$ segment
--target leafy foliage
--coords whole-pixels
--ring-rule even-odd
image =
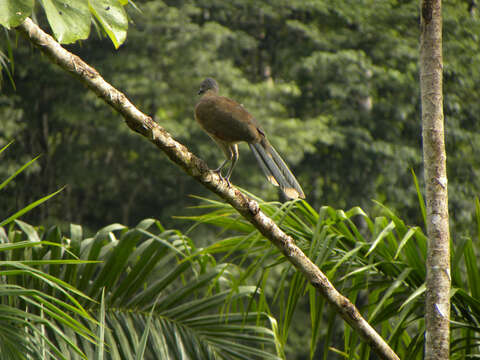
[[[158,221],[147,219],[131,229],[116,223],[100,230],[93,237],[83,238],[82,227],[72,224],[68,238],[56,226],[49,229],[35,228],[17,220],[18,229],[11,229],[8,234],[1,230],[3,259],[12,258],[0,262],[0,273],[6,281],[2,286],[5,303],[0,316],[17,320],[5,332],[5,338],[1,345],[13,360],[29,353],[34,358],[48,359],[52,352],[52,358],[93,358],[93,354],[103,358],[152,358],[253,359],[276,359],[276,322],[257,306],[254,297],[262,291],[254,286],[243,286],[235,274],[238,270],[235,266],[216,262],[213,257],[194,248],[190,240],[176,231],[165,230]],[[78,355],[67,349],[72,347]],[[10,304],[10,309],[5,310],[6,304]],[[14,347],[17,340],[21,347]]]
[[[126,3],[125,1],[113,0],[44,0],[39,2],[43,9],[57,41],[67,44],[80,40],[88,38],[93,15],[104,31],[110,38],[116,48],[117,48],[125,41],[128,25],[126,13],[123,7]],[[4,0],[0,5],[0,24],[8,28],[18,26],[28,17],[32,15],[34,8],[34,0]]]
[[[52,259],[43,259],[39,260],[32,258],[33,248],[40,248],[60,246],[47,240],[42,241],[31,226],[16,219],[55,195],[61,190],[33,202],[0,222],[0,316],[2,324],[0,332],[0,350],[4,357],[14,359],[23,359],[27,356],[34,358],[47,358],[47,353],[59,358],[64,358],[60,350],[52,343],[47,334],[48,332],[65,342],[66,346],[82,358],[85,356],[78,347],[72,343],[65,331],[73,331],[88,341],[94,341],[94,335],[80,320],[93,324],[95,321],[79,302],[78,298],[87,298],[85,295],[70,285],[52,275],[37,268],[38,265],[80,264],[84,262],[77,259],[66,260]],[[0,184],[0,191],[32,164],[38,158],[34,158],[21,167]],[[9,230],[8,235],[3,226],[15,221],[29,239],[24,239],[19,231]],[[0,149],[0,154],[12,144],[10,143]],[[48,292],[40,291],[41,287],[48,288]],[[57,298],[53,293],[61,294],[62,299]]]
[[[34,0],[5,0],[0,5],[0,24],[7,27],[12,27],[17,26],[23,22],[25,18],[31,14],[34,4]]]
[[[277,221],[285,232],[294,237],[297,243],[321,269],[341,292],[362,309],[363,314],[388,342],[401,358],[422,359],[425,327],[423,316],[425,284],[425,264],[427,240],[421,228],[409,226],[390,209],[378,203],[382,214],[374,218],[369,217],[363,210],[357,207],[344,211],[325,206],[317,213],[305,201],[283,204],[261,203],[262,210]],[[275,288],[265,287],[268,301],[273,301],[279,320],[279,327],[283,343],[288,348],[287,341],[296,341],[288,338],[289,328],[297,326],[294,321],[303,306],[308,306],[310,315],[310,358],[330,358],[333,352],[350,356],[357,354],[360,359],[369,359],[370,349],[348,327],[344,327],[342,337],[338,320],[323,299],[285,260],[281,255],[246,222],[226,205],[215,201],[204,199],[206,205],[202,207],[204,214],[188,218],[201,223],[208,223],[243,235],[235,235],[216,242],[206,249],[210,252],[224,254],[225,259],[234,259],[245,266],[245,276],[255,276],[259,284],[265,284],[268,276],[270,283],[275,283]],[[451,359],[462,359],[480,355],[480,343],[475,335],[479,330],[480,311],[479,272],[476,264],[479,248],[474,246],[471,237],[452,244],[452,320],[455,330],[452,337]],[[477,200],[477,221],[480,227],[480,206]]]
[[[178,232],[165,230],[158,221],[146,219],[131,230],[122,225],[114,224],[102,229],[93,237],[84,239],[82,227],[71,224],[68,238],[55,226],[47,230],[33,227],[17,218],[53,196],[55,192],[37,201],[4,220],[0,224],[0,348],[3,357],[11,359],[88,358],[133,358],[156,357],[159,353],[163,358],[242,359],[277,359],[282,351],[276,344],[276,322],[255,303],[254,296],[261,293],[260,288],[244,286],[236,280],[235,267],[216,262],[210,255],[197,250],[189,239]],[[0,184],[0,190],[33,163],[33,158]],[[5,230],[2,226],[13,222],[17,225]],[[9,143],[0,153],[8,149]]]

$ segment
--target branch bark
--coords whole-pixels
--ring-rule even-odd
[[[77,78],[108,104],[122,115],[130,128],[146,138],[165,153],[170,159],[203,185],[226,201],[257,228],[262,234],[281,250],[284,255],[307,279],[316,289],[336,310],[342,317],[372,348],[381,359],[400,359],[386,342],[362,316],[355,306],[345,297],[339,293],[315,264],[296,245],[293,238],[284,233],[277,225],[260,210],[258,203],[249,198],[233,187],[229,187],[221,180],[217,174],[209,170],[205,162],[194,155],[183,145],[173,139],[168,132],[139,110],[127,99],[125,95],[104,80],[96,70],[84,62],[77,56],[69,52],[62,47],[49,35],[42,31],[31,19],[27,18],[16,30],[23,34],[56,64],[64,70]]]
[[[443,109],[442,78],[443,63],[442,54],[442,23],[441,0],[421,0],[421,9],[420,80],[421,92],[423,151],[425,172],[428,248],[427,254],[426,301],[426,330],[425,359],[430,360],[449,359],[450,288],[451,284],[450,271],[450,248],[448,210],[448,201]]]

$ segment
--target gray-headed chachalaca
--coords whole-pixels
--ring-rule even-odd
[[[288,167],[267,139],[265,133],[258,124],[254,117],[239,103],[218,94],[219,88],[217,82],[211,78],[207,78],[202,82],[198,94],[203,95],[195,108],[195,118],[201,126],[225,153],[226,159],[215,171],[221,176],[221,171],[230,160],[231,164],[225,177],[228,184],[234,167],[239,157],[237,144],[242,141],[247,142],[256,159],[268,180],[273,184],[280,187],[289,198],[305,198],[302,188]]]

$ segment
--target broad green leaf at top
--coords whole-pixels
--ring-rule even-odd
[[[119,0],[88,0],[89,7],[91,12],[98,21],[117,49],[125,40],[128,24],[127,15]]]
[[[21,24],[31,13],[33,8],[34,2],[33,0],[2,0],[0,3],[0,24],[8,28],[17,26]]]
[[[92,14],[117,49],[125,40],[128,27],[128,21],[126,12],[123,7],[130,3],[126,0],[41,0],[40,3],[44,10],[51,28],[56,39],[60,43],[65,44],[72,43],[78,40],[87,39],[90,33]],[[19,26],[26,18],[32,14],[34,4],[34,0],[0,0],[0,24],[8,28]]]
[[[56,39],[61,43],[72,43],[80,39],[84,39],[88,38],[90,31],[90,24],[91,20],[87,0],[42,0],[43,7],[47,16],[50,26],[52,29]]]

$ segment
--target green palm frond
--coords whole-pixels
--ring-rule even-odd
[[[422,357],[425,325],[423,320],[427,237],[419,226],[409,226],[390,209],[377,202],[382,214],[372,219],[359,207],[344,211],[325,206],[317,212],[304,201],[284,203],[260,203],[262,210],[277,221],[284,231],[293,237],[305,253],[321,268],[340,291],[360,307],[365,316],[391,344],[396,352],[414,359]],[[320,340],[332,347],[324,346],[323,359],[327,358],[330,350],[338,353],[359,354],[360,359],[369,359],[369,350],[348,327],[333,326],[338,321],[315,290],[297,274],[278,251],[251,226],[225,204],[205,199],[207,206],[199,208],[206,214],[188,218],[198,223],[208,223],[230,231],[235,235],[217,241],[204,251],[227,254],[225,259],[250,265],[243,271],[261,278],[267,269],[278,269],[269,273],[277,285],[274,292],[269,293],[269,301],[278,308],[282,338],[285,343],[298,305],[309,302],[311,328],[310,351],[311,358],[316,358],[316,347]],[[454,332],[458,337],[452,349],[452,359],[480,354],[478,331],[480,327],[480,277],[476,259],[479,253],[478,247],[468,238],[452,245],[452,318],[457,328]],[[342,337],[344,350],[337,348],[343,345],[334,339]],[[480,204],[477,219],[480,225]]]
[[[72,343],[67,332],[73,331],[88,342],[95,343],[95,336],[84,323],[92,325],[96,322],[75,298],[86,296],[68,284],[35,267],[40,263],[31,260],[3,260],[12,257],[13,252],[31,252],[33,246],[27,241],[21,241],[14,246],[0,246],[0,315],[1,320],[0,333],[0,348],[5,359],[22,359],[26,356],[37,358],[64,358],[61,349],[49,339],[53,335],[62,340],[69,351],[77,353],[79,358],[85,358],[84,354],[76,344]],[[41,263],[45,267],[52,264],[59,265],[61,261],[52,262],[44,259]],[[34,245],[36,249],[48,246],[43,242],[38,242]],[[66,264],[81,264],[81,260],[66,261]],[[0,232],[4,233],[3,227]]]
[[[65,260],[47,257],[40,259],[31,255],[40,252],[62,252],[63,244],[40,240],[33,227],[16,219],[57,194],[60,190],[33,202],[0,222],[0,352],[4,359],[28,359],[65,358],[64,351],[52,342],[51,337],[61,339],[65,347],[69,352],[78,354],[78,358],[86,358],[80,348],[70,340],[69,332],[74,332],[87,341],[95,343],[95,336],[85,324],[93,325],[95,321],[76,298],[89,298],[66,282],[56,277],[52,273],[41,269],[51,266],[52,268],[68,265],[77,265],[84,262],[77,259]],[[0,189],[4,188],[16,177],[39,158],[37,157],[21,167],[5,180],[0,183]],[[11,226],[7,232],[3,226],[11,223],[15,220],[17,228]],[[12,142],[0,149],[0,154],[8,148]]]
[[[277,335],[275,321],[256,304],[262,290],[254,286],[243,286],[235,274],[239,272],[237,265],[218,263],[209,255],[197,250],[191,240],[177,231],[165,230],[158,221],[147,219],[131,229],[116,223],[100,230],[93,237],[82,239],[82,229],[77,225],[71,227],[70,237],[65,236],[57,227],[45,230],[17,221],[17,229],[9,231],[17,241],[28,242],[22,238],[35,239],[38,246],[10,249],[10,251],[29,251],[22,255],[31,265],[0,264],[14,267],[6,274],[25,288],[35,288],[38,304],[50,322],[58,328],[58,333],[47,332],[44,339],[51,343],[53,349],[76,348],[77,354],[70,350],[68,358],[79,359],[83,357],[101,359],[159,358],[172,359],[280,359],[282,352],[276,347]],[[50,276],[42,275],[34,266],[40,266]],[[41,359],[58,358],[53,352]],[[27,278],[21,271],[30,273]],[[63,262],[77,264],[66,266]]]

